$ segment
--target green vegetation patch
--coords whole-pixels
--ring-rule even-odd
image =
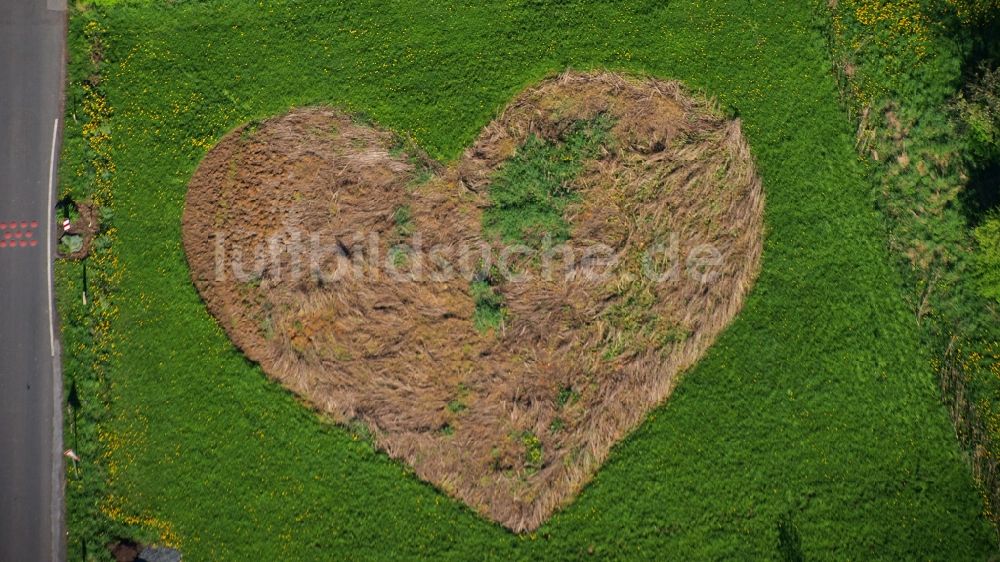
[[[504,242],[524,244],[538,248],[546,239],[557,245],[570,237],[570,226],[564,218],[566,205],[579,198],[572,188],[572,182],[582,170],[585,160],[597,156],[601,147],[609,141],[612,122],[608,116],[600,116],[593,120],[576,122],[564,135],[561,141],[550,141],[531,134],[516,154],[495,173],[489,189],[491,204],[483,213],[483,227],[487,234],[498,235]]]
[[[473,322],[476,330],[482,333],[500,330],[502,326],[507,313],[502,296],[494,285],[494,279],[488,275],[483,278],[474,280],[470,284],[470,290],[475,306],[473,317]]]
[[[1000,205],[1000,11],[997,0],[968,0],[885,2],[878,0],[816,1],[844,99],[857,125],[856,145],[870,179],[874,182],[873,199],[882,211],[882,227],[888,231],[888,244],[905,286],[903,294],[918,325],[922,341],[933,356],[931,361],[960,439],[978,473],[979,487],[986,493],[987,513],[994,523],[1000,522],[996,507],[1000,502],[1000,428],[994,420],[1000,419],[1000,371],[990,367],[1000,354],[1000,310],[993,299],[998,292],[997,258],[989,224]]]
[[[78,382],[80,474],[66,472],[71,560],[101,560],[103,546],[128,524],[143,526],[178,543],[187,560],[427,559],[572,560],[589,558],[776,559],[788,534],[782,518],[792,512],[805,559],[983,560],[995,552],[995,541],[937,392],[911,309],[900,301],[901,274],[893,267],[855,148],[855,127],[839,104],[825,45],[809,3],[714,0],[703,2],[476,2],[360,1],[347,4],[274,0],[264,4],[209,1],[125,3],[89,11],[106,30],[101,88],[114,111],[100,155],[115,165],[96,169],[82,133],[85,73],[70,74],[61,190],[83,201],[99,177],[103,201],[116,212],[111,245],[87,263],[93,298],[100,284],[101,300],[80,301],[83,263],[57,263],[56,276],[67,383]],[[626,69],[682,80],[738,110],[766,188],[768,236],[761,275],[741,315],[662,407],[611,452],[609,460],[578,498],[531,535],[515,536],[430,487],[357,436],[315,415],[238,353],[206,310],[191,283],[179,235],[186,184],[208,147],[239,123],[319,102],[369,111],[381,124],[411,132],[436,159],[454,159],[502,105],[526,85],[568,66]],[[72,12],[70,30],[71,65],[87,61],[84,14]]]
[[[1000,302],[1000,212],[995,212],[986,219],[984,223],[975,230],[974,234],[979,246],[979,251],[977,255],[977,263],[980,281],[980,290],[982,295]]]
[[[411,236],[414,230],[412,211],[409,205],[402,205],[395,210],[393,217],[396,230],[396,234],[400,239],[405,239]]]
[[[524,448],[524,463],[525,471],[529,474],[536,472],[541,468],[544,460],[544,455],[543,446],[537,435],[531,431],[525,431],[520,436],[520,441]]]

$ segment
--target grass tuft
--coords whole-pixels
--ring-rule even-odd
[[[568,239],[570,235],[569,226],[563,215],[567,204],[579,198],[573,189],[572,182],[582,170],[584,160],[598,156],[601,147],[609,141],[609,132],[613,122],[604,115],[593,120],[576,122],[566,133],[562,142],[550,142],[533,135],[519,148],[515,156],[494,174],[490,188],[491,205],[483,212],[483,226],[486,233],[498,236],[506,243],[521,243],[536,248],[546,241],[557,244]]]

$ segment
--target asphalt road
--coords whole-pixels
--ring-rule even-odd
[[[52,307],[51,264],[54,245],[52,201],[58,138],[57,118],[61,117],[65,39],[65,0],[59,6],[57,0],[0,0],[0,562],[63,560],[66,554],[63,509],[61,383]]]

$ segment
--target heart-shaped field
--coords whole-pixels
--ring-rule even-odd
[[[430,160],[408,140],[328,108],[307,108],[234,130],[210,151],[191,180],[184,215],[184,243],[196,287],[233,342],[273,377],[321,411],[342,422],[363,422],[380,448],[411,465],[417,475],[514,531],[532,530],[575,495],[605,459],[611,447],[672,391],[682,371],[697,361],[736,314],[757,273],[761,249],[763,194],[738,121],[727,121],[711,103],[690,94],[678,83],[604,73],[565,73],[519,94],[455,164],[445,167]]]

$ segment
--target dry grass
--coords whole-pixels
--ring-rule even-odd
[[[230,133],[210,152],[191,181],[184,217],[184,242],[194,281],[209,308],[236,344],[268,374],[337,420],[365,422],[379,447],[410,464],[418,475],[514,531],[532,530],[580,490],[607,456],[609,449],[672,391],[681,373],[699,358],[738,311],[757,272],[761,248],[763,194],[738,122],[724,120],[709,102],[691,96],[677,83],[600,73],[568,73],[541,83],[517,97],[454,166],[444,169],[390,134],[358,123],[330,108],[306,108]],[[432,274],[460,261],[463,247],[483,244],[482,210],[490,205],[489,183],[496,172],[532,134],[555,143],[574,124],[602,115],[612,118],[611,138],[597,159],[588,160],[571,188],[580,197],[565,210],[573,245],[606,244],[617,258],[606,278],[584,275],[580,262],[557,261],[559,274],[546,281],[536,260],[523,259],[517,267],[536,274],[529,281],[497,280],[507,311],[502,329],[482,334],[473,327],[474,306],[467,278],[434,279]],[[646,249],[669,240],[676,233],[682,258],[695,245],[709,243],[724,254],[715,279],[707,284],[682,274],[662,283],[640,275]],[[265,260],[244,280],[215,274],[217,257],[264,248],[275,239],[279,264]],[[318,263],[294,263],[295,231],[320,234],[331,251]],[[423,281],[400,281],[376,267],[407,244],[412,248],[396,261],[404,272],[423,271]],[[342,255],[363,264],[365,274],[325,280]],[[424,248],[439,247],[435,260],[411,249],[419,242]],[[377,244],[355,243],[358,233],[379,235]],[[398,209],[406,207],[411,217],[403,230],[398,223]],[[293,280],[294,267],[301,267],[305,275]],[[427,181],[420,181],[428,169],[436,173]]]

